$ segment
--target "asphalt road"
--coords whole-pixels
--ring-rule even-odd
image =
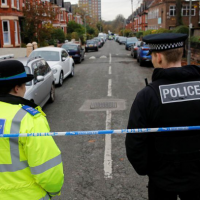
[[[107,41],[103,48],[96,52],[90,52],[86,53],[85,61],[75,66],[75,76],[72,78],[67,78],[64,82],[63,87],[56,87],[56,101],[52,104],[47,104],[44,108],[52,131],[76,131],[114,129],[125,129],[127,125],[130,109],[137,92],[145,86],[145,77],[150,81],[153,67],[140,67],[137,62],[130,55],[130,51],[126,51],[124,45],[121,46],[114,41]],[[79,136],[55,137],[56,142],[62,152],[62,157],[64,166],[65,180],[62,190],[61,196],[53,199],[60,200],[141,200],[147,199],[147,177],[142,177],[138,176],[128,161],[126,157],[124,141],[125,141],[125,135],[113,135],[111,136],[99,135],[93,136]],[[114,111],[98,111],[98,109],[90,109],[90,111],[80,111],[80,109],[87,100],[96,100],[100,102],[106,99],[111,101],[122,99],[125,104],[125,109]]]

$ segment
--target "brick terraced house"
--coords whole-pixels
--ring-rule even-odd
[[[176,26],[176,1],[174,0],[155,0],[149,9],[148,14],[148,29],[154,29],[156,30],[160,28],[170,29],[174,29]],[[199,26],[199,1],[192,1],[192,11],[191,9],[192,17],[191,17],[193,28],[198,28]],[[181,12],[183,24],[188,26],[189,24],[189,1],[181,0],[182,5]]]
[[[19,22],[21,17],[23,17],[22,8],[24,4],[23,5],[23,0],[0,0],[0,48],[7,47],[20,47],[21,43],[20,32],[20,24]]]

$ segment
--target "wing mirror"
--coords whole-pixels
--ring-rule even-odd
[[[44,76],[37,76],[37,82],[45,81],[44,80]]]
[[[66,59],[66,57],[62,57],[62,61],[65,61]]]

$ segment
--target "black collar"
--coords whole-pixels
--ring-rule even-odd
[[[16,96],[9,94],[5,95],[0,95],[0,101],[7,103],[14,104],[14,105],[18,105],[20,104],[29,106],[33,108],[35,108],[39,105],[37,105],[33,102],[29,100],[25,99],[21,97]]]
[[[154,69],[154,71],[152,77],[152,81],[155,81],[161,79],[165,79],[173,81],[182,81],[182,82],[190,80],[199,79],[200,79],[200,67],[193,65],[186,65],[188,66],[177,67],[165,69],[159,68]]]

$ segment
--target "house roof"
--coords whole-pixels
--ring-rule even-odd
[[[66,11],[70,13],[72,12],[71,2],[64,2],[64,8],[66,8]]]

